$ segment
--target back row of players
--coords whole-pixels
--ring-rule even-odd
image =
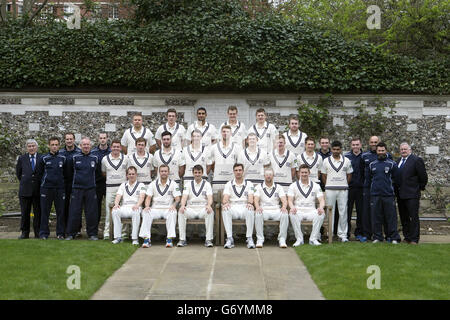
[[[89,138],[82,139],[81,150],[74,145],[74,134],[65,134],[65,147],[58,152],[57,141],[49,141],[50,152],[37,168],[43,175],[41,187],[47,188],[54,183],[65,183],[65,218],[58,219],[57,236],[62,239],[65,233],[69,235],[67,239],[73,239],[81,228],[81,210],[84,203],[88,234],[91,239],[96,239],[101,213],[101,203],[104,195],[108,204],[114,202],[118,194],[125,198],[124,188],[129,187],[127,168],[135,167],[136,179],[147,191],[155,188],[163,193],[159,167],[167,168],[167,178],[178,186],[182,182],[186,190],[195,176],[194,167],[201,166],[204,180],[209,174],[216,203],[222,200],[216,197],[219,191],[233,189],[236,194],[234,164],[242,164],[243,179],[251,184],[260,185],[264,182],[264,170],[270,167],[273,173],[273,182],[281,186],[285,195],[294,181],[301,180],[297,172],[302,165],[308,168],[308,179],[316,185],[322,184],[322,189],[327,189],[327,203],[334,209],[337,202],[339,211],[338,235],[343,242],[348,241],[350,224],[347,213],[348,190],[350,181],[359,188],[369,181],[362,181],[365,160],[361,160],[361,154],[355,155],[351,152],[345,157],[341,155],[342,147],[340,143],[333,144],[333,153],[329,150],[330,144],[328,138],[320,138],[321,150],[315,153],[315,140],[299,130],[299,121],[295,115],[289,118],[289,130],[283,134],[279,134],[275,126],[267,121],[265,109],[256,110],[257,122],[247,130],[242,122],[237,120],[238,109],[231,105],[227,111],[229,119],[219,127],[219,134],[214,126],[206,121],[206,108],[197,109],[197,120],[186,129],[177,122],[177,112],[173,109],[167,110],[167,123],[160,126],[154,137],[150,130],[142,125],[142,115],[133,115],[133,126],[125,131],[121,140],[112,140],[108,147],[106,133],[99,134],[99,146],[91,151]],[[369,221],[359,218],[357,236],[370,238],[373,232]],[[41,227],[40,238],[48,238],[48,214],[52,199],[48,198],[50,205],[44,206],[42,221],[47,220]],[[49,174],[54,161],[65,168],[64,179],[58,179]],[[110,208],[106,204],[104,237],[108,239]],[[373,151],[366,155],[367,164],[376,159]],[[306,200],[308,187],[303,192],[299,184],[298,189]],[[296,230],[297,245],[303,241]],[[96,194],[88,193],[92,188],[96,188]],[[152,184],[152,177],[156,175],[157,179]],[[169,243],[174,235],[168,234]],[[126,190],[129,197],[132,190]],[[353,142],[361,144],[356,138]],[[99,214],[87,214],[92,211]],[[150,238],[146,233],[143,238]],[[377,144],[377,139],[371,147]]]

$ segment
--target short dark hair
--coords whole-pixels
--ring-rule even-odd
[[[311,142],[315,143],[315,139],[311,136],[309,136],[305,138],[305,143],[306,145],[307,141],[313,141]]]
[[[207,113],[206,109],[204,107],[200,107],[198,108],[196,113],[198,113],[198,111],[202,110],[206,112],[204,113]]]
[[[113,139],[111,142],[111,147],[113,144],[117,144],[121,145],[121,141],[118,139]]]
[[[376,148],[380,147],[384,147],[387,151],[387,147],[386,143],[382,142],[379,142],[376,147]]]
[[[308,165],[304,164],[302,164],[301,166],[300,164],[299,171],[302,169],[306,169],[304,168],[308,169],[309,172],[310,170],[310,169]]]
[[[66,132],[64,135],[64,139],[65,139],[67,135],[72,135],[74,140],[75,140],[75,134],[72,132]]]
[[[289,123],[292,121],[290,120],[294,120],[299,121],[299,119],[297,115],[290,115],[289,119]]]
[[[138,146],[136,145],[140,142],[144,142],[146,146],[147,144],[147,142],[145,138],[141,137],[140,137],[136,139],[135,145]]]
[[[266,114],[266,113],[265,109],[261,108],[257,109],[255,114],[262,113]]]
[[[171,108],[167,110],[166,115],[170,113],[175,113],[177,116],[177,112],[176,109],[172,108]]]
[[[336,147],[342,148],[342,143],[339,141],[336,140],[332,142],[331,147],[331,148]]]
[[[240,163],[235,163],[233,166],[233,172],[235,168],[240,166],[240,168],[241,166],[244,171],[244,165]]]
[[[328,140],[330,139],[326,136],[321,136],[319,140],[319,144],[321,140],[324,139]]]
[[[48,139],[48,143],[49,145],[51,141],[58,141],[59,144],[60,142],[60,141],[59,137],[53,136]]]
[[[353,141],[360,141],[361,143],[361,141],[360,137],[355,137],[351,139],[351,143]]]
[[[126,173],[127,174],[128,174],[130,170],[134,170],[137,174],[137,168],[133,166],[131,166],[127,168]]]
[[[161,137],[168,136],[166,135],[172,136],[172,133],[168,131],[164,131],[161,135]]]
[[[161,164],[158,169],[158,173],[162,167],[167,167],[170,173],[170,169],[169,166],[165,164]]]
[[[192,170],[192,172],[197,171],[195,170],[200,171],[203,173],[203,167],[200,165],[195,165]]]
[[[230,105],[227,110],[227,114],[230,110],[238,111],[237,107],[234,105]]]

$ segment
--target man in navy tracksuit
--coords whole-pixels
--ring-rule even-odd
[[[69,166],[73,167],[73,178],[72,191],[70,203],[69,215],[68,236],[65,240],[73,240],[77,232],[81,225],[82,211],[84,206],[87,234],[90,240],[98,240],[98,216],[97,207],[96,184],[96,175],[101,166],[96,155],[91,154],[91,143],[90,139],[85,137],[81,141],[81,147],[82,153],[73,156],[71,164],[69,161]]]
[[[380,142],[378,136],[372,136],[369,140],[369,150],[363,153],[361,157],[362,164],[361,164],[364,168],[363,198],[362,225],[362,236],[368,240],[372,240],[372,219],[370,203],[370,199],[371,195],[370,193],[369,170],[369,166],[373,161],[377,160],[377,155],[376,148],[378,143]],[[387,158],[392,160],[392,156],[387,152]]]
[[[63,240],[65,232],[64,206],[65,202],[65,179],[67,162],[65,157],[59,153],[60,141],[58,137],[51,137],[49,140],[49,153],[43,156],[41,161],[37,165],[37,171],[42,177],[40,189],[41,220],[39,237],[44,240],[46,240],[50,234],[49,225],[49,215],[53,203],[55,207],[57,219],[56,233],[58,240]]]
[[[372,230],[374,239],[373,243],[381,242],[384,240],[383,235],[383,224],[385,223],[384,232],[388,242],[396,244],[400,241],[400,237],[398,233],[397,224],[397,216],[395,202],[395,197],[393,185],[394,178],[397,174],[397,164],[392,160],[387,158],[387,148],[385,143],[381,142],[376,146],[377,160],[370,163],[369,168],[370,196],[370,205],[372,216]]]
[[[102,174],[100,170],[99,173],[96,177],[96,189],[97,199],[98,223],[100,223],[101,216],[102,210],[102,202],[104,197],[106,197],[106,178]],[[103,132],[99,134],[99,145],[90,152],[98,157],[99,164],[100,168],[103,157],[111,153],[111,147],[107,144],[108,138],[107,133]]]
[[[67,164],[72,163],[72,157],[77,154],[81,154],[81,149],[75,145],[75,135],[71,132],[67,132],[64,139],[65,141],[65,148],[60,149],[59,153],[66,158]],[[66,198],[65,196],[64,213],[64,223],[67,229],[68,223],[69,212],[70,202],[70,196],[72,191],[73,175],[73,171],[70,166],[66,166],[66,170],[67,170],[65,178],[65,192]],[[65,232],[68,233],[68,230]]]
[[[368,239],[362,236],[362,221],[363,199],[364,168],[363,164],[361,160],[362,155],[361,144],[360,138],[353,138],[351,141],[351,151],[347,152],[345,155],[351,162],[353,170],[352,178],[349,184],[349,188],[347,208],[348,212],[348,231],[347,238],[350,238],[351,232],[351,220],[353,208],[354,204],[356,208],[357,217],[356,222],[356,227],[354,232],[356,239],[362,242],[368,241],[366,240]]]

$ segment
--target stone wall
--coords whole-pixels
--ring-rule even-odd
[[[226,120],[226,108],[230,105],[236,105],[239,110],[239,119],[245,123],[247,127],[255,122],[255,110],[263,106],[269,114],[269,121],[276,124],[282,132],[287,128],[287,120],[290,114],[296,114],[299,100],[304,103],[317,101],[320,96],[311,94],[300,95],[294,94],[129,94],[28,93],[0,93],[0,124],[11,133],[15,142],[8,151],[0,153],[1,169],[0,182],[17,182],[14,174],[15,160],[18,154],[23,153],[25,140],[29,138],[37,138],[43,141],[53,135],[62,136],[65,131],[75,132],[77,142],[85,135],[95,140],[100,131],[107,131],[111,138],[121,138],[123,131],[131,126],[131,113],[142,112],[145,124],[155,133],[158,126],[165,121],[165,113],[168,108],[176,108],[181,122],[186,126],[195,119],[195,109],[200,106],[206,107],[209,121],[217,126]],[[395,115],[387,119],[386,132],[382,134],[382,140],[387,141],[394,156],[399,156],[398,147],[401,142],[408,141],[413,147],[414,152],[424,158],[430,179],[430,193],[435,185],[442,185],[447,195],[449,186],[449,162],[450,96],[383,95],[382,100],[396,102]],[[356,102],[366,103],[373,112],[370,102],[378,97],[374,95],[333,95],[333,102],[329,108],[331,117],[330,124],[334,126],[335,133],[330,140],[338,139],[342,141],[345,149],[349,149],[348,128],[346,124],[355,113]]]

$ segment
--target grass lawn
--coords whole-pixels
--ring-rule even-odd
[[[50,239],[46,241],[35,239],[27,240],[0,240],[1,261],[0,266],[0,299],[27,299],[88,299],[98,290],[108,277],[124,263],[137,248],[131,245],[131,241],[112,246],[111,241],[91,241],[85,240],[63,241]],[[80,289],[69,290],[66,284],[67,280],[75,273],[65,273],[70,265],[77,265],[80,269],[81,284]]]
[[[404,299],[450,299],[450,244],[422,244],[415,246],[404,244],[393,245],[386,243],[375,244],[369,243],[335,243],[331,245],[325,244],[319,247],[306,245],[296,248],[297,253],[305,264],[313,279],[326,299],[385,299],[389,300]],[[368,278],[372,276],[374,271],[367,273],[367,268],[371,265],[376,265],[380,267],[381,283],[380,289],[367,289]]]

